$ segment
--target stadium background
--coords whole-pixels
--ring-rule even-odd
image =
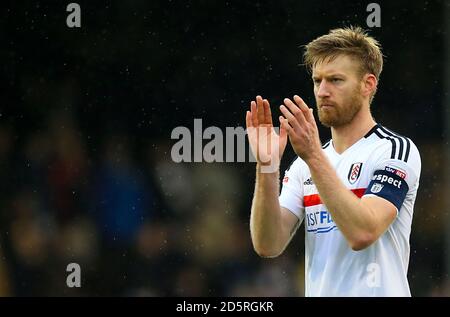
[[[282,257],[275,259],[259,259],[251,247],[248,225],[254,178],[254,163],[172,163],[170,156],[172,129],[178,126],[193,128],[193,118],[202,118],[203,126],[232,127],[244,125],[244,115],[250,100],[258,93],[271,100],[272,107],[279,105],[284,97],[299,93],[312,107],[314,103],[311,81],[301,63],[301,46],[332,28],[353,24],[365,27],[366,7],[369,2],[331,1],[132,1],[80,1],[82,22],[81,29],[70,29],[65,25],[67,1],[6,1],[0,14],[2,92],[0,109],[0,295],[25,296],[67,295],[104,296],[303,296],[303,225]],[[373,105],[374,116],[381,123],[414,140],[422,153],[422,173],[412,232],[409,277],[413,296],[450,296],[446,238],[449,217],[448,142],[445,137],[449,91],[444,79],[450,56],[445,43],[450,46],[449,1],[401,1],[381,3],[381,27],[370,31],[382,43],[386,60],[378,92]],[[72,262],[80,263],[82,270],[82,288],[66,287],[66,265]],[[283,170],[295,155],[290,148],[284,156]],[[324,142],[330,135],[323,128],[320,134]]]

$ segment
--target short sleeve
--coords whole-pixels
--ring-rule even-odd
[[[395,152],[395,148],[389,144],[381,149],[379,158],[374,165],[369,184],[364,195],[374,195],[385,199],[392,203],[397,209],[397,213],[399,212],[408,192],[416,190],[418,185],[421,171],[421,160],[419,152],[416,146],[411,140],[404,138],[406,145],[402,153],[396,154],[400,151]]]
[[[297,158],[286,171],[283,178],[282,184],[281,193],[279,197],[280,206],[288,209],[293,213],[302,221],[304,217],[303,193],[302,172],[303,161],[299,158]]]

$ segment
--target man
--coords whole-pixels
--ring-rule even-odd
[[[333,30],[308,44],[304,55],[305,65],[311,70],[319,120],[324,125],[331,128],[332,139],[322,147],[313,112],[298,95],[292,99],[285,99],[280,109],[283,115],[278,118],[281,124],[279,136],[274,130],[268,101],[258,96],[245,116],[250,144],[257,161],[256,183],[251,212],[251,236],[255,251],[262,257],[275,257],[282,253],[302,221],[305,220],[305,296],[411,296],[407,276],[410,249],[409,242],[414,204],[419,184],[421,165],[420,155],[413,142],[376,123],[370,113],[370,105],[375,93],[384,60],[378,42],[358,27]],[[298,157],[284,174],[282,191],[279,196],[279,164],[288,139]]]

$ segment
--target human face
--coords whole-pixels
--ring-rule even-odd
[[[358,64],[355,60],[348,56],[344,55],[340,55],[331,61],[325,59],[323,62],[316,64],[313,70],[314,91],[319,118],[320,122],[325,126],[330,127],[338,127],[346,125],[352,122],[363,106],[364,100],[361,90],[361,84],[362,80],[359,73]]]

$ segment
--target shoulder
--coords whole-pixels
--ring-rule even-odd
[[[404,175],[411,184],[415,182],[420,177],[421,169],[421,159],[419,151],[415,143],[409,138],[393,131],[379,124],[373,132],[373,136],[371,136],[375,141],[377,145],[375,148],[373,158],[374,170],[398,171],[399,175]],[[407,178],[406,175],[410,175]]]
[[[400,134],[386,127],[381,125],[377,125],[376,127],[371,133],[373,136],[379,143],[382,149],[383,150],[379,152],[383,152],[387,159],[402,161],[409,164],[414,164],[418,162],[420,163],[420,154],[418,149],[415,143],[408,137]]]

